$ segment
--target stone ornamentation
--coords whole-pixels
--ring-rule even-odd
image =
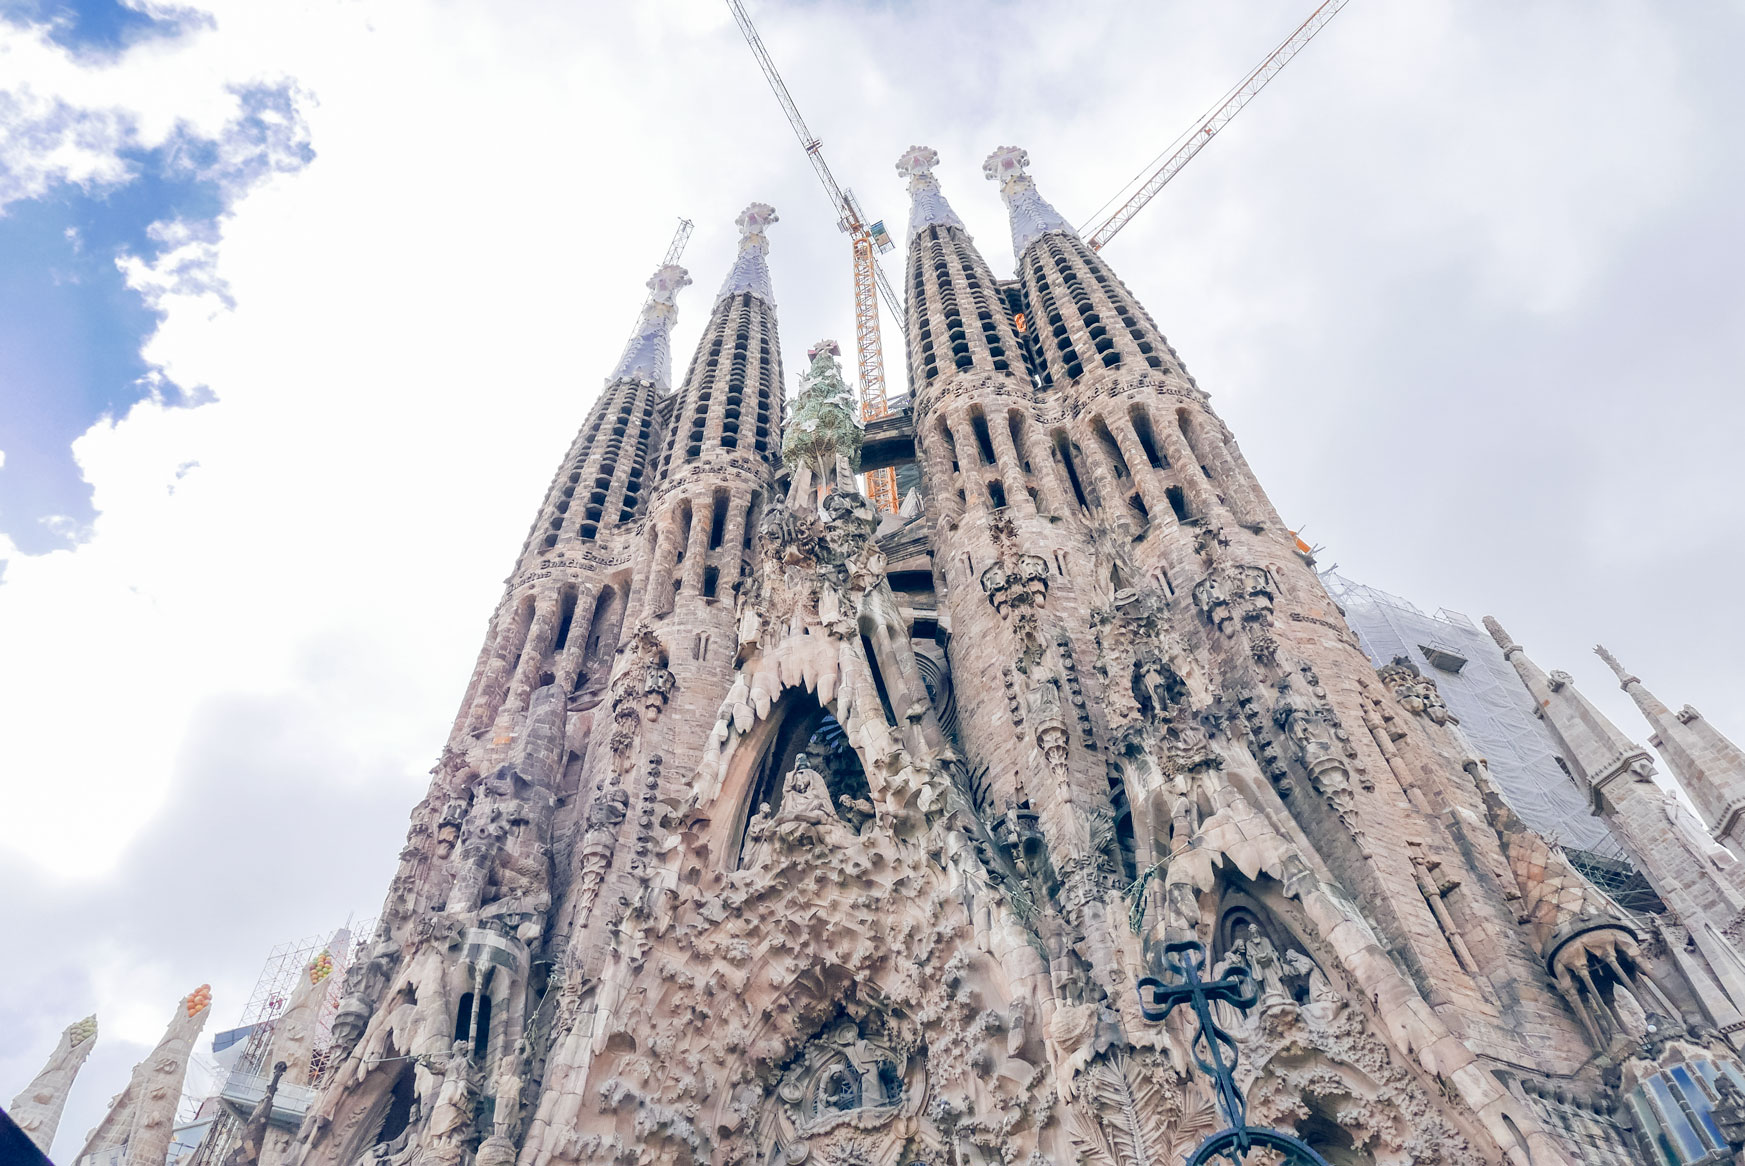
[[[753,203],[683,379],[668,366],[681,270],[662,267],[623,356],[559,465],[496,611],[427,796],[417,806],[377,929],[337,986],[305,976],[257,1166],[1066,1166],[1174,1166],[1219,1133],[1224,1121],[1191,1027],[1146,1021],[1135,988],[1176,944],[1201,945],[1211,968],[1250,968],[1256,1007],[1216,1019],[1235,1045],[1250,1116],[1334,1162],[1421,1166],[1644,1164],[1633,1123],[1679,1119],[1647,1094],[1665,1077],[1745,1069],[1720,1029],[1745,1025],[1745,979],[1726,934],[1745,913],[1745,880],[1728,817],[1745,790],[1704,719],[1655,721],[1694,809],[1670,815],[1646,751],[1606,729],[1567,677],[1542,674],[1497,632],[1569,766],[1667,895],[1679,925],[1627,919],[1557,848],[1492,807],[1488,779],[1432,682],[1405,666],[1372,667],[1184,363],[1125,283],[1042,196],[1022,148],[999,149],[985,164],[1009,208],[1018,262],[1013,281],[991,269],[946,199],[934,150],[914,146],[898,163],[912,196],[904,290],[908,409],[860,425],[834,343],[814,344],[798,400],[787,400],[770,255],[774,211]],[[162,1163],[204,997],[191,997],[88,1148]],[[860,461],[919,482],[887,513],[853,481]],[[55,1110],[81,1054],[70,1034],[30,1104]],[[303,1019],[330,1006],[333,1044],[299,1081]],[[1570,1119],[1570,1097],[1610,1099]],[[1702,1094],[1732,1131],[1731,1101]]]

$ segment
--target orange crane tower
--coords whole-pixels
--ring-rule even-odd
[[[863,424],[889,415],[879,322],[878,294],[882,293],[899,320],[902,306],[878,267],[875,256],[894,247],[881,221],[868,222],[851,191],[840,186],[822,156],[822,144],[809,130],[740,0],[725,0],[837,212],[839,228],[850,236],[853,250],[854,302],[861,420]],[[894,512],[898,505],[895,470],[888,468],[865,474],[868,495],[879,509]]]

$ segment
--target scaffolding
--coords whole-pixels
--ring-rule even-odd
[[[310,1080],[319,1080],[332,1045],[331,1026],[339,1007],[342,983],[355,962],[364,956],[356,937],[370,935],[374,919],[344,926],[328,936],[317,935],[280,943],[270,951],[236,1029],[246,1030],[243,1048],[227,1072],[221,1070],[215,1078],[212,1095],[183,1099],[184,1107],[192,1105],[194,1113],[213,1115],[212,1122],[198,1149],[187,1161],[187,1166],[216,1166],[235,1148],[248,1114],[263,1094],[274,1031],[300,976],[324,950],[334,962],[317,1017]],[[313,1092],[306,1087],[282,1084],[273,1109],[275,1118],[281,1117],[279,1100],[296,1101]]]
[[[1553,843],[1622,863],[1624,851],[1606,823],[1594,814],[1589,799],[1565,767],[1552,737],[1534,714],[1530,695],[1489,634],[1466,615],[1443,608],[1429,615],[1403,598],[1349,580],[1330,569],[1320,576],[1371,659],[1378,667],[1403,657],[1434,681],[1445,704],[1459,719],[1460,729],[1487,760],[1490,773],[1510,806],[1527,825]]]
[[[1637,915],[1654,915],[1666,913],[1667,908],[1644,876],[1624,861],[1572,847],[1565,852],[1572,865],[1623,908]]]

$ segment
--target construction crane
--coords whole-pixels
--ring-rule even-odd
[[[694,224],[691,220],[681,218],[662,261],[662,267],[676,264],[681,256],[692,233]],[[638,321],[642,319],[655,298],[655,291],[651,288],[638,314]],[[627,342],[621,361],[629,354],[638,341],[638,337],[634,333]]]
[[[1100,250],[1226,125],[1263,89],[1266,85],[1346,4],[1349,0],[1324,0],[1307,20],[1215,105],[1186,135],[1177,139],[1162,157],[1162,161],[1138,189],[1120,207],[1094,227],[1087,226],[1079,232],[1094,250]]]
[[[683,253],[693,229],[693,221],[681,218],[678,226],[663,260],[663,266],[677,263]]]
[[[851,237],[853,256],[853,280],[860,411],[862,424],[889,416],[879,322],[879,294],[900,317],[902,302],[893,292],[876,263],[876,255],[894,248],[881,220],[868,222],[852,192],[839,185],[823,158],[822,143],[811,133],[740,0],[725,0],[838,215],[838,228]],[[887,468],[865,474],[868,495],[879,509],[894,512],[898,505],[895,469]]]

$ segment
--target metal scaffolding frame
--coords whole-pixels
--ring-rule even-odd
[[[298,978],[321,951],[328,951],[335,965],[327,980],[330,986],[318,1015],[311,1077],[318,1080],[331,1044],[331,1027],[340,1002],[339,987],[354,963],[364,957],[361,937],[370,935],[375,920],[368,919],[325,935],[308,936],[278,944],[269,952],[237,1027],[251,1028],[243,1049],[228,1073],[221,1073],[215,1081],[213,1095],[183,1098],[183,1108],[191,1108],[190,1116],[211,1103],[218,1111],[198,1150],[188,1160],[188,1166],[212,1166],[223,1161],[236,1144],[246,1115],[221,1102],[227,1092],[236,1093],[235,1084],[266,1076],[265,1060],[271,1049],[275,1025],[287,1005]]]
[[[1403,656],[1435,682],[1445,704],[1459,718],[1461,730],[1486,759],[1492,776],[1512,808],[1526,824],[1552,842],[1620,862],[1625,852],[1605,822],[1593,814],[1588,797],[1564,767],[1552,736],[1534,714],[1531,699],[1515,671],[1486,631],[1464,614],[1444,609],[1428,615],[1403,598],[1354,582],[1330,570],[1320,576],[1373,662],[1379,667]],[[1433,665],[1429,649],[1441,649],[1466,660],[1456,673]]]

